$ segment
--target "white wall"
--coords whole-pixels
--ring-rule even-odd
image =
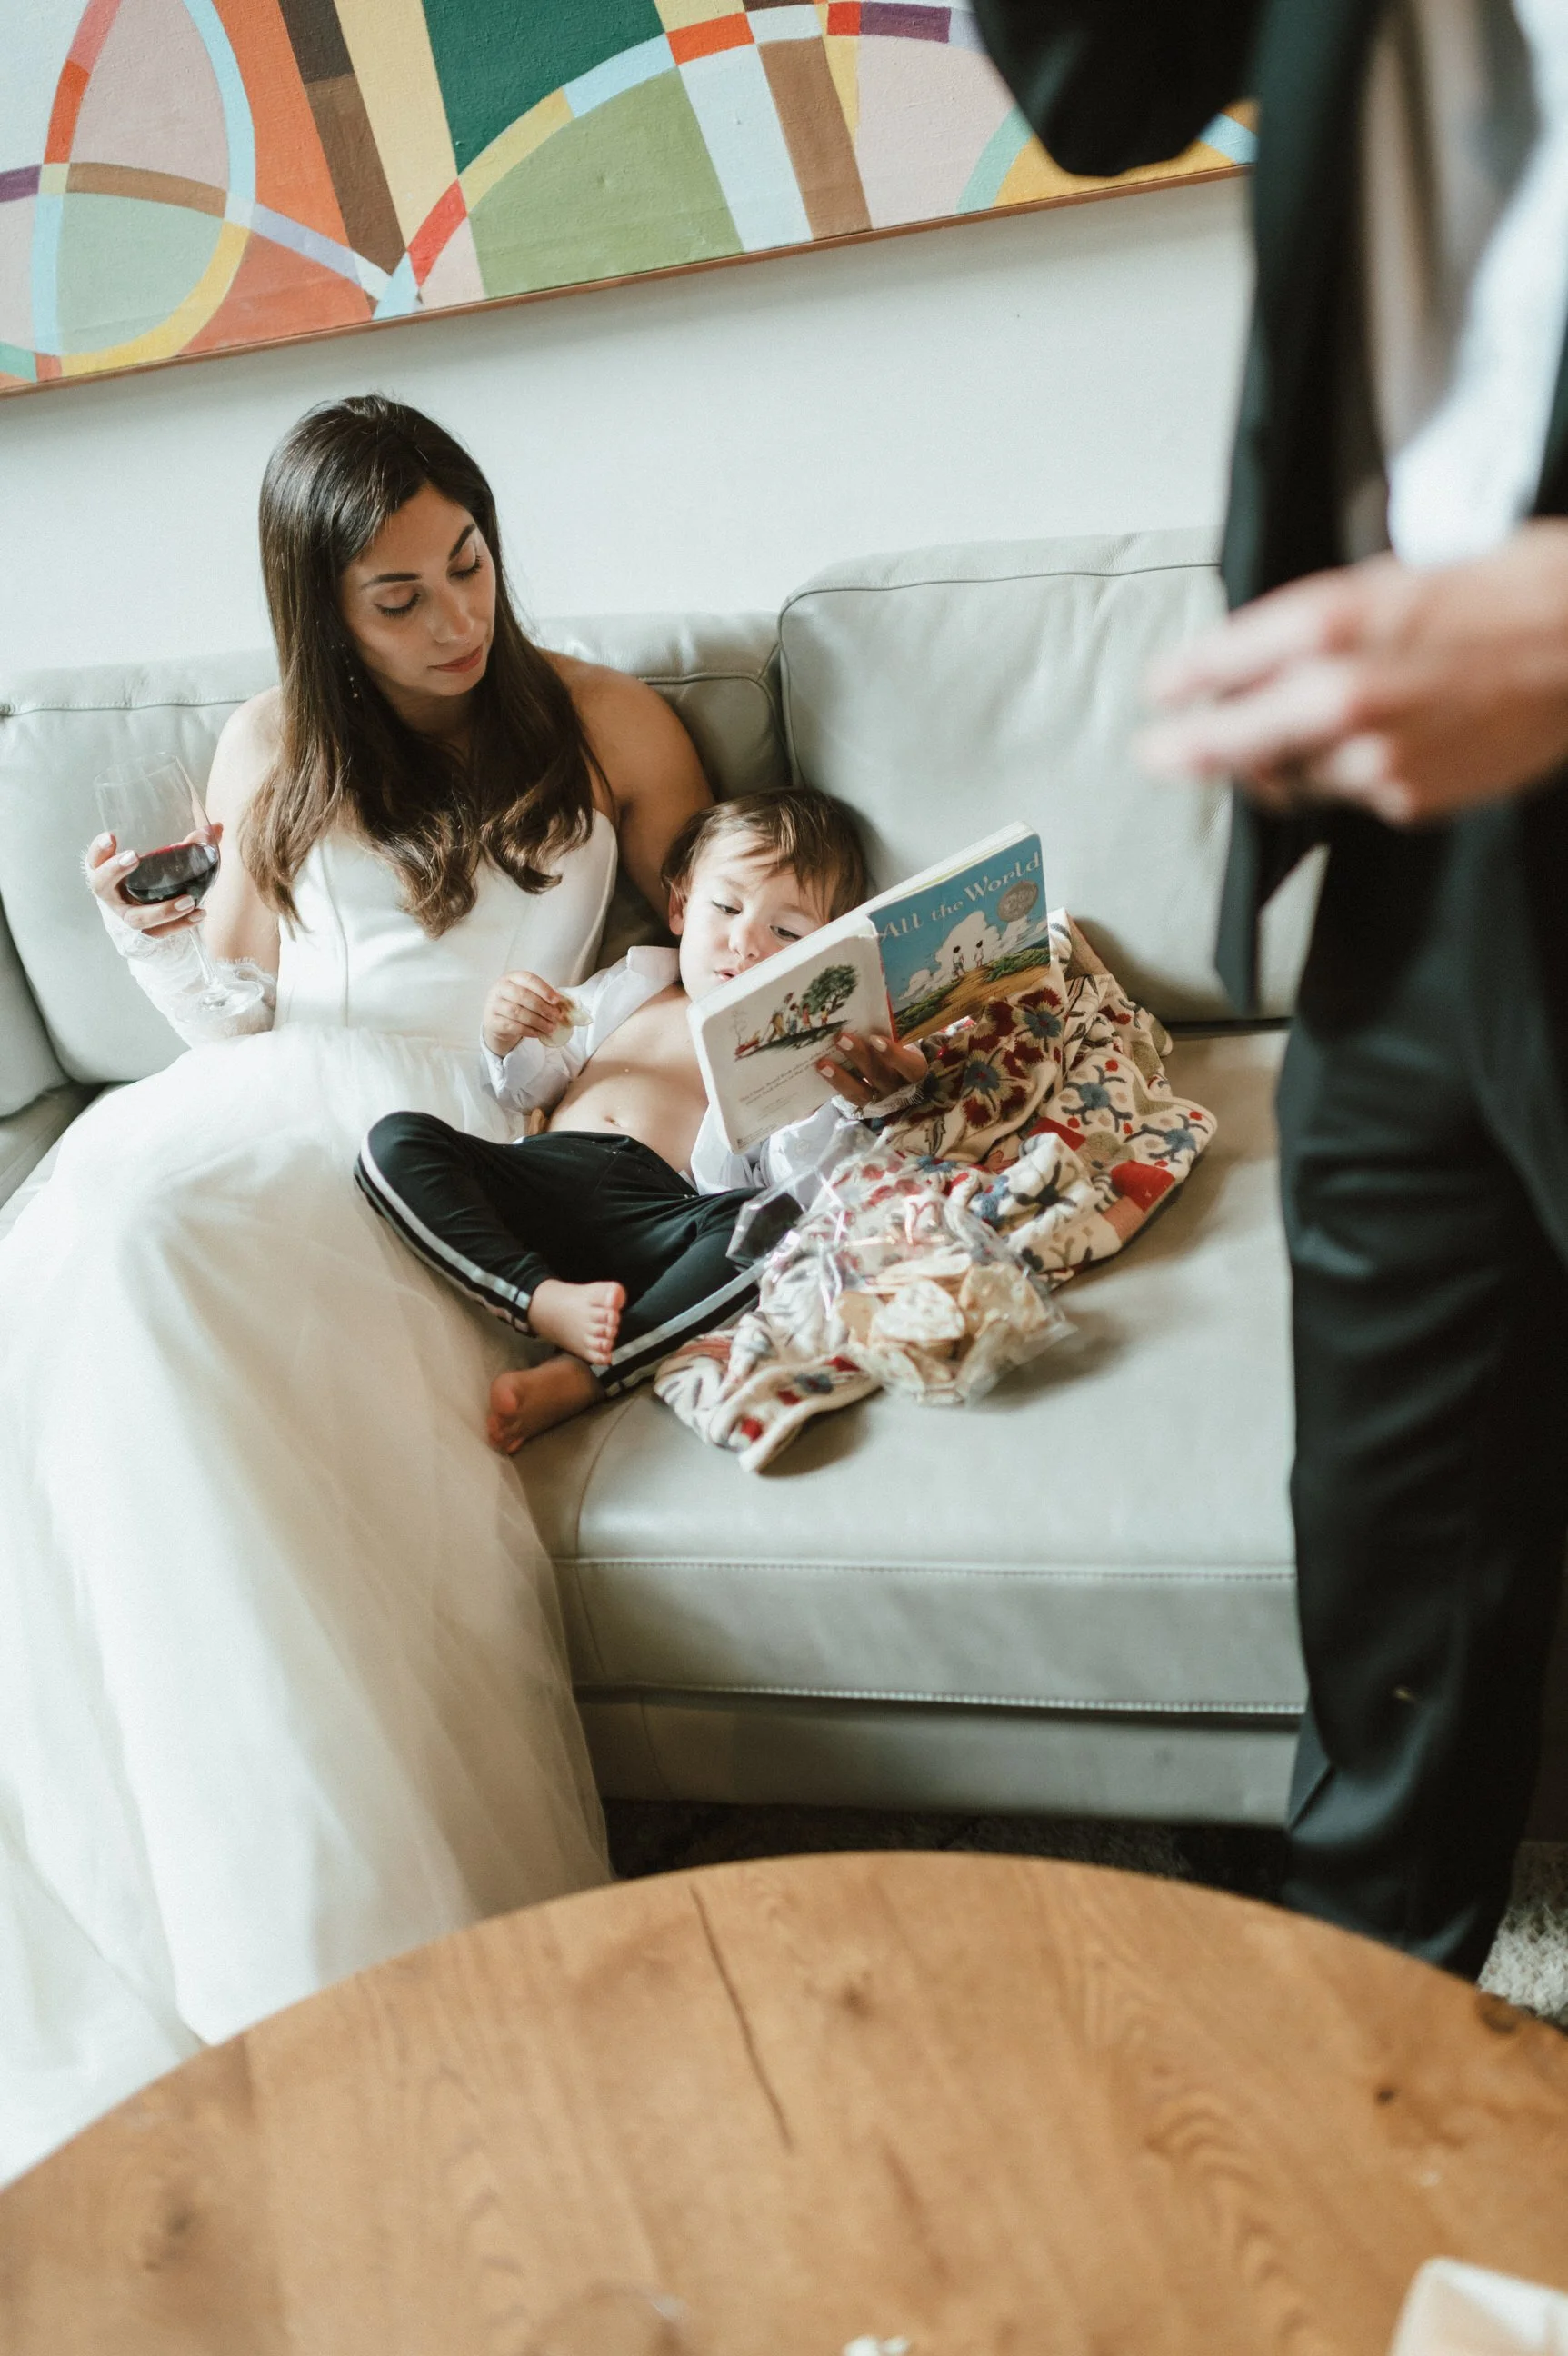
[[[773,605],[812,572],[846,555],[936,541],[1207,522],[1218,519],[1249,284],[1242,183],[1166,190],[354,336],[21,396],[0,402],[0,669],[166,656],[254,645],[266,637],[254,550],[255,494],[267,450],[297,412],[319,399],[377,387],[429,410],[472,445],[497,486],[513,573],[536,614]]]

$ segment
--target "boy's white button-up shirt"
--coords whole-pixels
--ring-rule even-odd
[[[596,972],[570,993],[587,1018],[564,1040],[523,1039],[503,1057],[483,1047],[489,1082],[500,1104],[513,1110],[548,1109],[560,1101],[573,1080],[612,1033],[646,1002],[679,980],[677,951],[639,946],[613,966]],[[837,1097],[800,1121],[779,1130],[744,1153],[730,1150],[711,1104],[697,1134],[688,1174],[700,1194],[787,1184],[804,1205],[821,1175],[864,1139],[857,1108]]]

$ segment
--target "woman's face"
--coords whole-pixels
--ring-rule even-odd
[[[373,541],[342,573],[338,586],[339,610],[363,663],[402,718],[413,726],[441,732],[460,722],[462,702],[484,674],[493,637],[497,578],[490,552],[472,515],[427,485],[392,516]]]

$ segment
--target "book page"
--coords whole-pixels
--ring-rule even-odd
[[[834,926],[832,937],[820,943],[814,935],[783,958],[765,960],[738,981],[691,1008],[691,1023],[705,1083],[732,1150],[743,1151],[816,1109],[834,1094],[833,1085],[816,1069],[817,1062],[842,1030],[886,1032],[888,1025],[887,1001],[875,926],[863,919],[853,931]]]

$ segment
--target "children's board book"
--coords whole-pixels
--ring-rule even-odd
[[[816,1066],[840,1031],[887,1033],[902,1040],[918,1039],[1047,966],[1050,955],[1040,843],[1033,830],[1015,824],[890,889],[693,1003],[688,1012],[704,1082],[732,1151],[746,1151],[774,1131],[809,1115],[835,1092]]]

